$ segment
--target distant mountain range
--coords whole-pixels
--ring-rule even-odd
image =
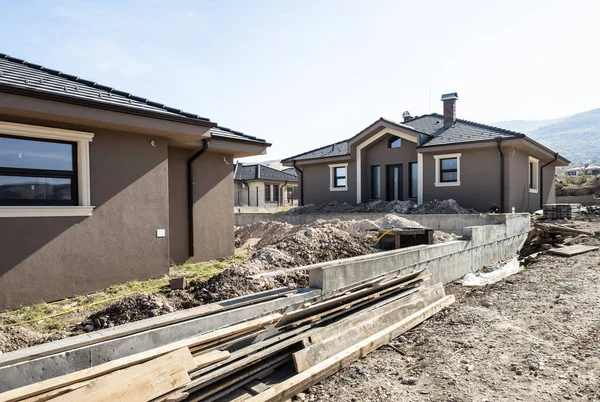
[[[492,125],[527,134],[533,139],[571,160],[571,165],[581,165],[587,163],[600,164],[600,109],[594,109],[589,111],[561,118],[546,120],[519,120],[499,122]]]

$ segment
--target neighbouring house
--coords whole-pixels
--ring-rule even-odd
[[[587,165],[583,167],[578,167],[565,170],[565,175],[572,176],[598,175],[600,175],[600,166],[587,166]]]
[[[419,204],[431,200],[454,199],[463,206],[486,212],[496,205],[502,212],[519,211],[533,211],[554,200],[554,179],[555,167],[569,165],[568,160],[523,134],[487,125],[456,118],[457,93],[442,95],[443,114],[436,113],[413,117],[409,112],[404,112],[402,123],[381,118],[351,138],[290,157],[282,161],[287,166],[294,166],[298,171],[302,205],[327,203],[332,201],[358,203],[374,200],[413,200]]]
[[[167,274],[171,263],[194,262],[233,255],[233,158],[264,154],[269,144],[263,140],[221,127],[205,118],[71,75],[0,54],[0,276],[0,310],[39,301],[50,301],[99,289],[117,283]]]
[[[234,205],[237,207],[267,207],[277,208],[283,206],[289,206],[298,205],[298,177],[288,169],[281,171],[259,163],[251,164],[245,164],[239,163],[235,165],[234,176]]]

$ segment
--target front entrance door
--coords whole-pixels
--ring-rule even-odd
[[[403,170],[402,163],[398,165],[387,165],[386,186],[386,198],[388,201],[399,200],[403,200]]]

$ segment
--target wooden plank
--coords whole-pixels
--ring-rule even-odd
[[[70,402],[74,401],[101,402],[107,401],[116,402],[145,402],[171,391],[176,388],[181,386],[190,381],[188,371],[195,366],[194,359],[187,348],[181,348],[158,358],[105,375],[94,380],[86,386],[60,396],[51,401],[56,402]]]
[[[196,363],[196,368],[202,368],[213,364],[221,361],[229,359],[232,355],[227,351],[220,351],[216,350],[194,357],[195,365]]]
[[[263,392],[269,388],[270,388],[270,385],[268,385],[259,380],[256,379],[251,381],[245,385],[244,386],[245,389],[249,391],[254,395],[261,394],[259,393]]]
[[[431,304],[431,299],[419,298],[396,306],[392,309],[372,318],[368,319],[360,324],[349,328],[293,354],[294,364],[298,373],[302,372],[348,348],[366,338],[400,321],[404,318],[422,309]]]
[[[397,298],[390,302],[384,303],[377,305],[372,308],[367,308],[361,311],[332,324],[326,326],[321,330],[316,332],[310,336],[310,343],[315,344],[345,331],[369,319],[380,315],[387,311],[392,310],[402,305],[419,298],[423,298],[428,299],[432,302],[445,296],[443,285],[439,283],[426,288],[414,289],[419,291],[403,297]]]
[[[389,342],[396,337],[417,325],[454,302],[454,296],[450,295],[443,298],[397,323],[365,339],[360,342],[301,373],[296,375],[281,383],[274,385],[269,389],[260,394],[255,396],[247,401],[252,402],[281,402],[292,397],[355,361]]]
[[[384,288],[377,292],[369,294],[361,298],[339,306],[335,308],[328,310],[318,314],[289,324],[290,326],[294,326],[301,325],[306,323],[313,322],[338,311],[342,311],[354,305],[362,302],[368,300],[374,299],[398,289],[401,289],[409,286],[415,283],[430,279],[431,275],[428,275],[424,277],[419,277],[409,281],[401,283],[391,287]]]
[[[576,255],[581,254],[600,249],[600,247],[595,246],[577,245],[573,245],[571,246],[567,246],[548,250],[550,253],[561,256],[570,257]]]
[[[313,315],[339,305],[359,298],[365,295],[376,292],[393,284],[405,284],[407,285],[418,281],[419,275],[424,270],[420,270],[401,277],[397,277],[386,282],[382,283],[377,283],[376,285],[359,290],[349,294],[345,294],[312,305],[306,308],[285,314],[281,321],[277,323],[276,327],[281,327],[291,322],[297,321],[301,318]]]
[[[232,333],[237,333],[247,331],[251,328],[259,328],[273,323],[277,321],[281,318],[282,314],[274,314],[264,317],[216,330],[190,338],[176,342],[160,347],[112,361],[93,367],[25,386],[12,390],[0,394],[0,402],[12,402],[73,384],[100,376],[113,371],[121,369],[144,362],[184,347],[188,347],[213,341],[219,339]]]
[[[262,334],[268,331],[266,328],[263,328],[259,330],[254,330],[248,333],[240,334],[236,336],[232,337],[225,337],[228,339],[221,339],[225,342],[213,342],[209,345],[201,345],[198,347],[194,347],[194,349],[190,349],[194,356],[214,350],[222,350],[227,349],[233,345],[243,341],[247,341],[257,337]]]

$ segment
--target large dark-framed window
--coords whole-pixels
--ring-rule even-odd
[[[371,168],[371,199],[381,199],[381,170],[380,165],[372,165]]]
[[[409,164],[409,198],[418,198],[418,162],[412,162],[410,163]]]
[[[334,167],[333,170],[333,184],[334,188],[343,188],[347,186],[346,166],[341,166],[343,167]]]
[[[275,202],[279,202],[279,189],[280,189],[279,185],[273,185],[273,201]]]
[[[265,190],[264,194],[265,196],[265,202],[271,202],[271,185],[267,184],[264,186]]]
[[[73,142],[16,136],[0,134],[0,206],[78,206],[77,144]]]
[[[440,159],[440,182],[445,183],[450,183],[458,181],[458,158],[454,157],[452,158],[448,158]]]

